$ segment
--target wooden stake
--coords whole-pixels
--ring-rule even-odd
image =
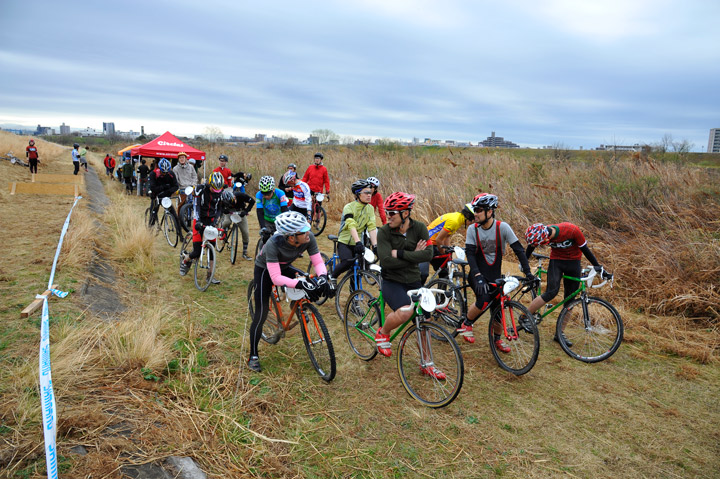
[[[43,299],[41,298],[37,298],[21,312],[21,318],[27,318],[36,310],[42,305]],[[51,295],[51,290],[47,290],[40,295],[46,298]],[[57,285],[52,285],[51,288],[56,290]]]

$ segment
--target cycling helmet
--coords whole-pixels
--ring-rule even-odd
[[[244,178],[246,182],[249,182],[252,178],[252,174],[250,173],[245,173]]]
[[[295,163],[292,163],[288,164],[287,168],[290,169],[290,168],[297,169],[297,165]]]
[[[362,189],[371,187],[372,185],[371,183],[364,179],[360,179],[355,181],[351,184],[351,190],[353,194],[357,196],[360,192]]]
[[[371,185],[377,188],[379,188],[380,184],[380,182],[378,178],[374,177],[371,177],[367,178],[367,180]]]
[[[78,143],[74,143],[73,146],[75,149],[79,148],[79,144]]]
[[[478,208],[483,209],[496,209],[498,205],[498,200],[497,196],[491,194],[485,193],[480,193],[472,200],[471,204],[473,211]]]
[[[258,185],[259,189],[262,193],[267,193],[273,191],[275,188],[275,179],[271,176],[264,176],[261,177]]]
[[[414,204],[415,199],[415,195],[409,194],[402,192],[395,192],[387,197],[384,203],[385,210],[396,211],[411,210]]]
[[[219,161],[223,161],[227,162],[228,161],[228,157],[224,154],[221,154],[219,157]]]
[[[158,167],[162,173],[166,173],[170,171],[171,169],[171,163],[168,159],[164,158],[159,159]]]
[[[183,152],[179,152],[177,155],[178,159],[181,156],[185,156],[186,158],[188,157],[187,153]]]
[[[228,188],[224,189],[221,195],[221,198],[224,204],[229,207],[233,205],[235,201],[235,196],[232,190],[233,189]]]
[[[223,176],[220,172],[213,172],[208,183],[212,191],[218,192],[222,190],[224,186],[225,182]]]
[[[33,139],[30,139],[29,141],[29,145],[34,145],[34,143],[35,143]]]
[[[540,223],[536,223],[527,228],[525,235],[526,241],[528,245],[537,246],[543,245],[549,242],[550,233],[548,229],[544,224]]]
[[[322,153],[318,152],[314,154],[314,158],[320,158],[322,160],[324,159],[324,155]]]
[[[288,184],[289,181],[294,180],[295,180],[297,176],[296,172],[289,170],[283,175],[283,183]]]
[[[279,214],[275,219],[275,223],[276,231],[285,236],[306,232],[310,230],[310,225],[307,221],[306,216],[296,211],[290,211]]]
[[[471,203],[469,203],[465,205],[464,206],[460,212],[462,213],[465,218],[469,221],[473,221],[474,219],[474,210]]]

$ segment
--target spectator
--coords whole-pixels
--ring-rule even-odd
[[[37,174],[37,166],[39,161],[38,156],[38,151],[35,146],[34,140],[30,139],[28,147],[26,147],[26,157],[28,158],[30,169],[31,174]]]
[[[141,158],[141,164],[138,168],[139,178],[139,192],[141,196],[145,195],[147,188],[147,184],[148,176],[151,170],[146,164],[146,160]]]

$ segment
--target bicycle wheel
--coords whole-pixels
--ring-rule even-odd
[[[336,363],[333,345],[327,328],[317,308],[312,304],[308,302],[304,302],[301,307],[296,313],[302,329],[302,335],[308,355],[315,369],[322,379],[327,382],[332,381],[336,373]]]
[[[233,265],[236,263],[237,255],[237,251],[239,239],[238,238],[239,234],[237,225],[232,225],[228,238],[228,244],[230,255],[230,260]]]
[[[466,305],[462,293],[462,289],[456,286],[449,279],[436,279],[427,284],[426,288],[439,289],[447,292],[450,297],[450,300],[445,308],[441,310],[435,310],[431,316],[431,320],[440,325],[446,328],[453,337],[457,336],[457,329],[462,323],[466,315]],[[446,299],[445,295],[438,294],[436,300],[437,304],[442,304]]]
[[[161,223],[162,229],[164,233],[166,239],[168,243],[172,248],[176,247],[179,239],[180,234],[180,230],[176,218],[172,214],[165,211],[162,218]]]
[[[408,393],[414,398],[426,406],[437,408],[447,406],[456,398],[462,387],[464,376],[464,363],[459,347],[453,337],[440,326],[422,320],[418,325],[413,325],[403,334],[397,349],[397,365],[402,383]]]
[[[347,339],[350,346],[354,353],[367,362],[377,355],[377,349],[374,338],[376,332],[380,325],[380,320],[381,316],[379,306],[371,303],[375,298],[366,291],[360,290],[356,290],[348,299],[346,304],[344,325]]]
[[[276,344],[282,336],[283,331],[280,323],[277,317],[277,310],[271,294],[269,311],[261,332],[261,339],[270,344]],[[254,317],[254,297],[255,285],[254,281],[251,281],[248,286],[248,290],[247,297],[250,320],[251,322]]]
[[[189,233],[184,236],[183,242],[180,249],[180,254],[181,258],[182,258],[184,254],[188,254],[192,251],[193,247],[193,243],[192,238],[193,237],[192,233]]]
[[[263,240],[262,237],[260,237],[256,245],[255,251],[254,258],[257,258],[260,253],[262,249],[263,244]]]
[[[369,270],[358,270],[357,273],[356,285],[353,285],[353,280],[355,276],[352,269],[339,282],[336,289],[335,305],[338,316],[342,321],[344,318],[344,312],[346,303],[351,294],[356,290],[366,290],[373,298],[378,298],[381,290],[381,278],[373,272]]]
[[[151,209],[149,206],[145,211],[145,223],[149,229],[153,229],[158,227],[159,226],[157,222],[157,214],[153,215],[151,215]]]
[[[540,345],[537,327],[526,307],[514,301],[505,301],[504,308],[507,336],[502,332],[500,337],[505,346],[509,347],[510,351],[506,353],[499,350],[494,338],[493,325],[497,323],[502,330],[502,310],[498,307],[493,311],[488,331],[491,352],[501,368],[516,375],[522,375],[531,370],[538,358]],[[516,326],[516,330],[513,329],[513,321]]]
[[[192,204],[186,203],[181,206],[179,210],[179,223],[182,229],[187,232],[191,232],[192,228]]]
[[[580,361],[591,363],[602,361],[612,356],[619,347],[623,338],[624,328],[622,320],[616,309],[603,299],[592,297],[574,299],[564,307],[557,320],[556,333],[562,349],[571,357]],[[571,342],[572,346],[568,345],[567,341]]]
[[[195,259],[194,272],[194,280],[196,288],[200,291],[205,291],[209,286],[214,275],[216,264],[215,260],[217,255],[214,246],[208,242],[203,247],[199,258]],[[209,258],[215,258],[211,261]]]
[[[317,236],[323,232],[326,224],[327,218],[326,212],[323,207],[318,205],[315,210],[311,224],[311,230],[313,234]]]

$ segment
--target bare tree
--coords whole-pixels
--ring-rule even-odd
[[[224,138],[223,133],[219,127],[215,126],[208,126],[205,127],[203,136],[210,142],[213,143],[223,142]]]
[[[311,132],[311,136],[319,138],[318,139],[319,144],[326,144],[333,140],[339,140],[339,135],[329,129],[316,129]]]
[[[694,144],[690,142],[686,139],[681,140],[683,141],[678,141],[672,142],[673,151],[681,154],[685,154],[690,152],[694,148]]]

